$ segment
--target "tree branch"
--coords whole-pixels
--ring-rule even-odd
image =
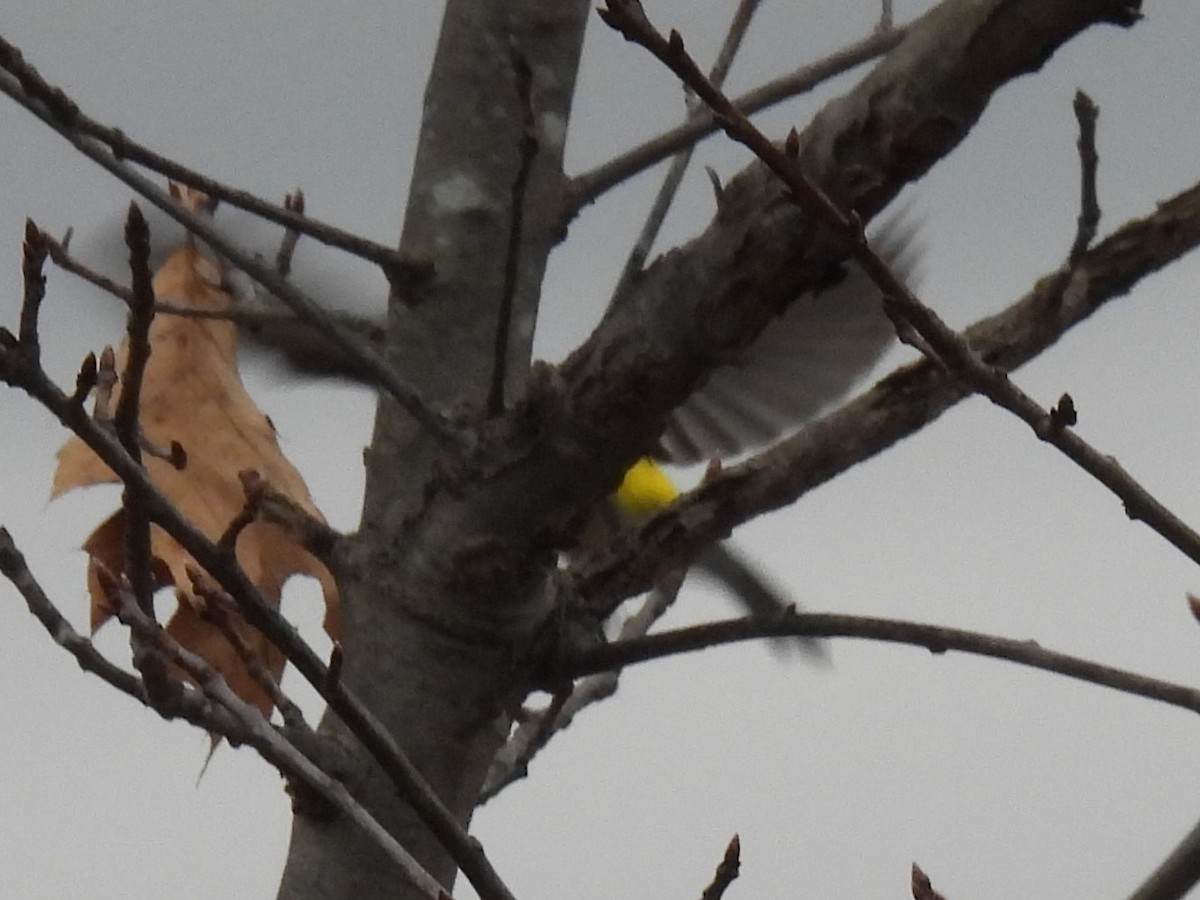
[[[772,620],[745,618],[720,621],[668,631],[636,639],[576,651],[563,657],[551,673],[552,677],[574,678],[673,655],[767,636],[844,637],[924,647],[935,655],[955,651],[1007,661],[1200,713],[1200,690],[1123,670],[1044,648],[1031,640],[1017,640],[960,629],[873,617],[792,612]]]
[[[117,438],[135,464],[142,465],[139,408],[144,377],[151,351],[149,335],[154,313],[154,294],[149,263],[149,232],[147,224],[136,204],[130,203],[125,229],[125,239],[130,253],[131,287],[132,301],[126,329],[128,352],[121,378],[122,389],[113,418],[113,426]],[[133,593],[143,612],[149,617],[154,618],[153,599],[154,587],[149,512],[148,505],[136,487],[127,484],[123,492],[125,556]]]
[[[615,186],[720,130],[720,124],[708,116],[694,118],[590,171],[574,177],[571,182],[570,200],[563,219],[569,221],[584,207]],[[898,45],[905,36],[906,28],[887,28],[814,63],[807,64],[735,99],[734,104],[748,116],[782,101],[808,92],[827,81],[888,52]]]
[[[673,158],[641,230],[632,248],[612,293],[614,297],[624,294],[641,271],[687,170],[695,147],[693,143],[680,150]],[[761,0],[741,0],[731,21],[721,48],[709,75],[710,81],[718,87],[722,86],[751,21]],[[700,120],[711,120],[703,108],[694,102],[694,98],[689,93],[687,101],[687,124]]]
[[[1195,562],[1200,563],[1200,537],[1132,478],[1114,460],[1098,452],[1068,428],[1075,424],[1075,409],[1067,394],[1054,411],[1046,411],[1012,383],[1002,369],[985,364],[959,336],[913,294],[887,263],[867,245],[858,216],[848,215],[804,173],[796,162],[799,154],[798,136],[792,131],[782,150],[769,141],[703,74],[686,51],[677,32],[664,39],[647,20],[637,0],[608,0],[608,9],[600,12],[606,23],[620,31],[627,38],[646,47],[705,100],[731,136],[751,149],[786,185],[794,201],[816,213],[830,229],[844,239],[855,260],[884,293],[884,309],[896,325],[902,340],[913,330],[921,339],[910,343],[993,402],[1027,422],[1041,440],[1052,444],[1123,500],[1128,515],[1147,524]]]
[[[29,394],[79,436],[124,483],[143,494],[151,520],[174,538],[237,602],[245,618],[277,646],[315,688],[358,739],[463,870],[482,897],[505,898],[511,896],[476,843],[465,832],[391,736],[365,705],[340,680],[330,679],[326,666],[287,620],[267,604],[237,562],[232,550],[215,545],[181,516],[171,503],[156,489],[142,468],[128,455],[117,439],[91,421],[82,408],[59,390],[40,367],[22,354],[10,333],[0,342],[0,378]]]
[[[1080,176],[1081,182],[1080,211],[1077,222],[1077,233],[1068,256],[1068,263],[1074,263],[1090,245],[1095,236],[1102,212],[1098,204],[1096,180],[1099,159],[1096,148],[1096,125],[1099,114],[1098,107],[1087,94],[1080,90],[1075,95],[1073,107],[1079,126],[1079,135],[1077,143],[1080,159]]]
[[[184,648],[150,616],[143,611],[131,591],[118,588],[113,592],[119,599],[118,616],[142,642],[163,660],[177,666],[195,682],[206,697],[230,713],[249,733],[248,742],[270,763],[286,775],[303,783],[358,826],[388,855],[410,882],[432,900],[443,900],[448,893],[352,796],[343,784],[323,771],[276,731],[258,709],[240,698],[228,685],[218,672],[200,657]]]
[[[130,160],[167,179],[196,189],[213,198],[331,246],[378,265],[390,282],[399,289],[406,284],[429,277],[428,265],[407,258],[390,248],[309,217],[286,203],[281,207],[263,200],[252,193],[228,186],[158,154],[128,137],[121,130],[103,125],[88,117],[64,91],[46,82],[33,66],[25,61],[19,48],[0,37],[0,67],[12,75],[16,82],[0,80],[0,90],[78,146],[77,139],[89,139],[105,147],[115,162]]]
[[[409,414],[433,435],[443,442],[454,443],[460,435],[442,415],[429,408],[422,397],[387,364],[374,349],[361,343],[319,304],[288,282],[273,268],[235,247],[218,232],[205,216],[195,215],[146,178],[125,164],[97,139],[75,129],[72,125],[79,114],[74,102],[57,89],[50,89],[49,100],[27,94],[31,68],[25,65],[17,49],[0,39],[0,68],[14,70],[0,73],[0,91],[15,99],[66,139],[81,152],[210,245],[222,257],[284,303],[309,327],[314,329],[370,376],[371,380],[394,397]],[[289,213],[296,221],[287,224],[299,228],[307,218]]]
[[[505,531],[570,542],[572,516],[601,502],[637,457],[650,451],[662,433],[667,415],[693,393],[711,371],[735,358],[793,299],[836,276],[846,246],[814,225],[812,217],[788,202],[774,174],[757,163],[727,184],[713,224],[691,243],[655,260],[628,296],[613,304],[590,338],[536,388],[496,438],[510,445],[522,439],[537,443],[498,480],[476,483],[489,508],[506,510]],[[967,135],[995,91],[1013,77],[1043,64],[1059,45],[1096,22],[1132,22],[1131,7],[1126,3],[1010,0],[981,3],[947,0],[909,27],[903,41],[852,91],[828,104],[799,138],[796,165],[829,196],[865,217],[874,213]],[[536,483],[546,503],[531,503],[527,485]],[[563,523],[563,535],[546,536],[544,522]],[[523,422],[553,423],[533,436]]]
[[[725,469],[685,496],[670,510],[647,523],[632,541],[578,573],[577,589],[594,611],[612,610],[626,597],[649,589],[664,560],[687,559],[746,520],[786,505],[850,467],[878,453],[932,421],[972,391],[965,383],[948,377],[939,364],[926,360],[899,368],[868,391],[743,464]],[[1130,222],[1081,256],[1075,265],[1043,276],[1029,293],[1001,313],[978,322],[963,333],[968,344],[983,364],[1010,372],[1053,345],[1063,334],[1110,300],[1128,293],[1137,283],[1200,244],[1200,188],[1200,183],[1162,203],[1150,216]],[[1197,549],[1187,531],[1169,517],[1157,519],[1172,544],[1186,548],[1190,558]],[[1130,484],[1121,488],[1139,515],[1159,516],[1158,509]],[[1104,477],[1121,485],[1119,469],[1113,465]]]
[[[493,759],[480,794],[480,805],[492,799],[510,785],[525,777],[530,763],[555,735],[567,729],[578,714],[588,707],[614,696],[619,686],[619,670],[608,670],[587,676],[566,690],[557,691],[547,708],[531,713],[517,728]],[[622,625],[616,640],[620,642],[645,636],[656,621],[661,618],[674,602],[683,582],[684,571],[680,571],[648,593],[637,613],[628,617]]]

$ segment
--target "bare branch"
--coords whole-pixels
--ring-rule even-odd
[[[827,226],[846,241],[856,260],[885,292],[905,291],[903,284],[877,256],[866,249],[861,222],[845,213],[820,186],[802,172],[799,166],[799,137],[793,128],[782,150],[753,125],[749,119],[700,69],[685,49],[682,37],[673,29],[667,38],[657,31],[647,18],[638,0],[608,0],[607,7],[598,11],[604,22],[622,34],[625,38],[646,48],[703,100],[729,136],[749,149],[778,176],[792,193],[792,199],[806,210],[818,215]]]
[[[1061,407],[1057,416],[1043,408],[1011,382],[1003,370],[987,364],[972,351],[968,343],[945,325],[933,311],[909,295],[888,297],[887,304],[922,334],[928,340],[937,356],[977,391],[999,406],[1011,412],[1028,424],[1040,440],[1050,443],[1120,498],[1130,519],[1143,522],[1192,560],[1200,564],[1200,536],[1145,489],[1110,456],[1101,453],[1065,426],[1074,419],[1073,403],[1065,419]]]
[[[261,654],[251,647],[235,624],[233,616],[237,608],[236,602],[226,593],[205,572],[189,565],[187,570],[194,592],[206,602],[200,617],[215,626],[230,644],[250,675],[271,700],[273,706],[279,710],[287,728],[309,730],[298,706],[283,692],[279,683],[268,668]]]
[[[371,371],[330,344],[323,335],[307,325],[290,310],[229,308],[224,310],[197,309],[166,302],[156,302],[154,312],[190,318],[226,320],[239,325],[261,342],[283,353],[298,370],[318,375],[339,375],[375,385],[374,377]],[[61,242],[45,232],[39,232],[46,243],[50,258],[58,266],[110,294],[129,306],[133,303],[131,290],[87,266],[70,254],[65,239]],[[342,329],[380,354],[384,351],[385,328],[378,319],[341,312],[329,312],[330,316]]]
[[[246,496],[245,507],[222,537],[220,542],[232,547],[236,541],[237,533],[251,521],[258,520],[268,522],[280,528],[299,544],[328,566],[332,566],[338,545],[342,538],[340,533],[293,501],[290,497],[273,488],[256,470],[246,470],[238,473]]]
[[[245,725],[251,736],[248,741],[267,761],[289,776],[301,781],[370,835],[372,839],[400,868],[406,878],[432,900],[442,900],[448,893],[420,865],[402,845],[353,798],[344,785],[324,772],[275,730],[257,708],[238,697],[219,674],[200,657],[183,648],[154,619],[143,612],[129,591],[116,590],[119,601],[118,615],[123,622],[164,660],[176,665],[198,684],[204,695],[228,711]]]
[[[65,425],[77,434],[127,486],[132,485],[145,496],[151,520],[164,529],[236,600],[245,618],[275,644],[311,683],[377,762],[482,895],[493,898],[509,896],[500,878],[476,843],[470,838],[380,722],[340,680],[330,678],[328,669],[291,624],[267,603],[239,565],[231,549],[215,545],[186,520],[154,486],[146,474],[111,434],[91,421],[78,404],[61,392],[40,367],[7,347],[0,347],[0,378],[27,392]]]
[[[25,560],[7,529],[0,526],[0,571],[14,586],[24,598],[29,609],[53,640],[73,656],[83,670],[96,675],[113,687],[143,704],[149,703],[144,688],[138,677],[114,664],[102,655],[89,640],[74,629],[45,593],[28,568]]]
[[[85,265],[70,254],[68,247],[69,234],[60,242],[46,232],[39,232],[46,243],[50,258],[58,267],[79,277],[122,301],[127,306],[132,306],[133,298],[131,290]]]
[[[154,709],[165,718],[180,718],[206,730],[224,735],[234,744],[248,743],[252,735],[224,710],[214,705],[199,692],[191,691],[176,692],[171,708],[153,705],[143,680],[106,659],[87,638],[77,632],[47,596],[32,574],[8,531],[0,526],[0,570],[23,596],[29,609],[53,640],[74,657],[82,670],[96,675],[110,685],[148,708]]]
[[[880,18],[876,29],[881,32],[886,32],[892,29],[894,25],[893,5],[892,0],[882,0]]]
[[[1076,92],[1073,107],[1079,126],[1078,148],[1080,157],[1081,193],[1081,206],[1077,224],[1077,233],[1068,257],[1068,263],[1074,263],[1090,245],[1096,234],[1101,212],[1098,202],[1096,185],[1098,162],[1096,146],[1096,125],[1099,113],[1098,106],[1081,90]]]
[[[718,866],[710,883],[702,893],[701,900],[721,900],[728,888],[740,873],[740,838],[736,833],[728,843],[722,860]]]
[[[49,250],[40,231],[32,221],[26,219],[25,236],[22,251],[23,297],[19,321],[18,338],[25,352],[36,361],[40,356],[40,340],[38,330],[39,309],[45,293],[44,263]]]
[[[1200,690],[1123,670],[1044,648],[1032,640],[1016,640],[967,630],[873,617],[795,612],[772,621],[750,618],[732,619],[667,631],[640,638],[577,651],[564,657],[551,674],[555,677],[575,677],[696,650],[768,636],[799,635],[824,638],[845,637],[923,647],[937,655],[953,651],[1004,660],[1200,713]]]
[[[913,863],[911,870],[911,889],[913,900],[947,900],[944,896],[934,889],[929,878],[917,864]]]
[[[328,776],[275,731],[257,709],[239,699],[210,666],[178,645],[155,621],[141,610],[130,589],[115,592],[122,598],[121,615],[139,635],[167,659],[185,669],[202,687],[204,694],[184,689],[174,693],[170,708],[154,707],[166,718],[181,717],[212,732],[218,732],[234,743],[252,745],[264,758],[282,772],[305,783],[372,836],[376,842],[428,896],[437,900],[448,895],[376,821],[355,801],[341,783]],[[74,656],[84,670],[96,674],[112,686],[145,705],[152,706],[143,681],[105,659],[90,642],[71,627],[34,579],[7,529],[0,527],[0,571],[9,579],[26,600],[30,610],[56,642]]]
[[[1182,900],[1200,880],[1200,823],[1198,823],[1171,852],[1155,871],[1131,894],[1129,900]]]
[[[89,118],[64,91],[47,83],[34,67],[25,62],[19,49],[0,36],[0,68],[10,73],[15,82],[7,79],[0,80],[0,89],[77,146],[86,139],[102,146],[115,162],[130,160],[167,179],[196,189],[211,197],[378,265],[398,291],[411,282],[427,279],[431,273],[426,262],[410,260],[391,248],[303,215],[303,211],[274,205],[248,192],[234,188],[196,172],[160,155],[131,139],[118,129],[103,125]]]
[[[276,270],[282,277],[286,278],[290,275],[292,259],[300,236],[300,231],[294,227],[288,227],[281,242],[276,255],[275,266]],[[284,209],[297,215],[303,216],[305,209],[305,200],[303,192],[298,188],[294,192],[288,193],[284,200]]]
[[[154,313],[154,294],[149,263],[149,229],[137,205],[131,202],[125,228],[125,239],[130,252],[131,286],[132,301],[127,327],[127,352],[124,369],[121,375],[122,389],[113,420],[116,436],[134,463],[141,465],[139,406],[142,386],[151,351],[149,335]],[[123,496],[126,567],[137,602],[147,616],[154,618],[153,599],[154,586],[149,513],[148,506],[136,486],[126,484]]]
[[[82,153],[123,182],[210,245],[213,250],[291,308],[304,323],[318,332],[371,376],[371,380],[392,395],[407,413],[441,441],[451,443],[458,440],[459,434],[442,415],[430,409],[417,391],[401,379],[387,362],[371,347],[363,345],[318,303],[286,281],[273,268],[237,248],[224,238],[205,217],[193,214],[146,178],[126,165],[97,139],[72,127],[79,114],[77,108],[56,88],[49,96],[61,99],[63,105],[49,105],[43,96],[28,95],[21,74],[0,73],[0,90],[15,99],[65,138]],[[19,51],[0,37],[0,67],[20,73],[35,72],[20,59]],[[290,215],[299,223],[305,222],[304,217]]]
[[[664,559],[687,558],[750,518],[789,504],[854,465],[877,454],[939,417],[971,392],[963,382],[946,378],[943,368],[928,360],[898,368],[868,391],[812,423],[793,436],[740,465],[728,467],[682,498],[671,510],[645,524],[636,538],[580,572],[578,588],[598,614],[609,615],[624,598],[649,589]],[[1129,292],[1136,283],[1200,244],[1200,188],[1199,184],[1161,204],[1151,216],[1130,222],[1082,256],[1075,267],[1044,275],[1030,292],[1001,313],[978,322],[965,332],[969,345],[986,364],[1011,371],[1054,344],[1068,329],[1087,318],[1106,302]]]
[[[553,736],[567,729],[581,711],[614,695],[619,687],[619,670],[609,670],[590,675],[577,682],[568,692],[556,691],[550,704],[544,709],[531,713],[496,754],[480,792],[480,804],[486,803],[510,785],[527,776],[529,763],[549,742]],[[674,603],[686,572],[678,570],[647,594],[638,612],[626,619],[616,639],[622,641],[644,636]]]
[[[622,295],[642,269],[681,184],[696,145],[692,142],[674,156],[641,230],[631,250],[613,291],[614,296]],[[718,87],[722,86],[751,21],[761,0],[740,0],[709,76],[710,81]],[[705,110],[688,99],[688,122],[710,119]],[[710,178],[716,176],[709,170]]]
[[[709,116],[692,120],[653,139],[590,171],[573,178],[570,205],[563,218],[569,222],[581,208],[593,202],[602,194],[631,177],[720,130],[722,126]],[[735,99],[734,104],[746,114],[750,115],[784,100],[806,93],[828,80],[890,51],[905,37],[906,29],[900,28],[876,33],[865,39],[812,64],[806,65]]]

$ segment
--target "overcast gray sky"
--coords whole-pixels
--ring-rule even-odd
[[[743,865],[735,896],[902,897],[915,859],[949,898],[1125,896],[1200,816],[1197,723],[1183,712],[998,662],[844,641],[825,672],[781,661],[757,645],[719,650],[628,670],[617,698],[585,715],[534,762],[530,777],[481,810],[472,828],[519,897],[696,896],[734,831],[742,835]],[[1188,684],[1200,677],[1200,629],[1187,614],[1184,591],[1200,591],[1200,572],[1146,528],[1127,521],[1118,502],[1002,412],[979,399],[796,505],[741,528],[735,539],[810,609],[883,615],[992,631]],[[302,185],[312,213],[390,244],[398,233],[440,3],[22,3],[6,0],[1,33],[95,117],[197,168],[275,199]],[[288,838],[289,810],[278,777],[248,750],[221,749],[197,787],[207,739],[183,724],[166,724],[81,672],[45,635],[7,582],[0,589],[0,861],[6,898],[273,897]],[[957,326],[1005,306],[1062,261],[1073,235],[1078,186],[1072,96],[1079,86],[1099,103],[1103,232],[1195,182],[1200,141],[1200,14],[1188,0],[1160,0],[1133,31],[1093,30],[997,97],[968,141],[908,194],[925,225],[925,298]],[[1080,412],[1079,430],[1192,523],[1200,523],[1197,414],[1200,259],[1188,259],[1097,315],[1016,379],[1044,404],[1069,390]],[[0,102],[0,237],[3,324],[15,327],[22,222],[27,215],[53,233],[74,226],[79,255],[111,260],[128,193],[8,100]],[[46,502],[55,451],[66,435],[26,397],[0,391],[1,514],[45,587],[80,629],[87,623],[81,539],[115,504],[115,489]],[[355,526],[373,398],[359,388],[294,382],[268,361],[251,359],[246,378],[333,524]],[[676,82],[638,49],[592,23],[567,154],[571,172],[588,168],[677,120],[681,105]],[[552,263],[538,337],[541,355],[559,359],[595,322],[657,180],[648,175],[616,190],[583,213]],[[876,3],[767,0],[730,79],[735,93],[868,33]],[[51,270],[42,336],[52,373],[69,382],[85,352],[120,340],[121,316],[112,301]],[[331,303],[366,308],[383,303],[382,279],[301,242],[300,277]],[[703,143],[663,246],[695,234],[714,211],[702,164],[728,177],[748,158],[719,137]],[[711,59],[733,0],[646,0],[655,21],[678,28],[701,60]],[[690,583],[669,624],[733,614],[721,595]],[[806,98],[761,117],[773,134],[806,122],[820,100]],[[296,584],[288,607],[319,642],[313,586]],[[97,637],[104,651],[127,660],[125,636],[114,625]],[[929,4],[899,2],[896,17],[906,21]],[[297,679],[288,680],[315,718],[319,710]]]

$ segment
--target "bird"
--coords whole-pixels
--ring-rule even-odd
[[[670,414],[654,455],[639,458],[628,470],[610,500],[623,524],[635,528],[671,505],[681,494],[659,462],[685,466],[743,454],[773,441],[803,425],[847,394],[894,343],[895,330],[883,310],[879,288],[851,261],[836,284],[798,298],[747,347],[740,359],[715,370],[704,384]],[[726,539],[709,545],[695,557],[693,568],[718,582],[751,617],[779,616],[795,605]],[[912,286],[918,278],[923,249],[918,239],[918,223],[905,206],[874,230],[870,244],[902,280]],[[798,641],[775,640],[773,647],[797,646],[810,659],[827,661],[825,642],[801,637]]]
[[[796,606],[767,581],[765,576],[727,540],[712,542],[702,549],[691,564],[691,568],[724,587],[751,617],[766,619],[783,614]],[[606,509],[614,514],[608,517],[610,526],[635,528],[666,509],[681,496],[681,492],[662,467],[651,457],[641,457],[626,471],[621,483],[609,499]],[[813,662],[828,663],[829,655],[824,641],[803,637],[796,639],[776,638],[771,646],[785,656],[797,649]],[[596,541],[597,530],[604,528],[593,523],[588,539]]]

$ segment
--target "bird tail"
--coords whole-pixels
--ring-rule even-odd
[[[792,604],[775,589],[746,561],[725,542],[718,542],[711,545],[696,558],[693,567],[725,586],[751,616],[765,618],[780,615]],[[807,637],[782,637],[772,640],[773,647],[778,650],[798,649],[813,661],[829,663],[829,652],[826,640]]]

